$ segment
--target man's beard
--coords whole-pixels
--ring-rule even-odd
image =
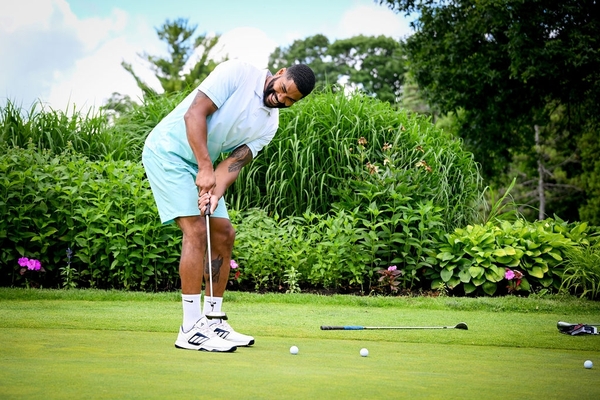
[[[270,108],[284,108],[287,106],[283,103],[280,103],[277,98],[275,88],[274,90],[274,85],[277,80],[281,78],[280,77],[276,77],[271,80],[267,86],[264,91],[263,97],[263,101],[264,105]],[[268,105],[267,100],[271,95],[275,95],[273,97],[274,105],[269,104]]]

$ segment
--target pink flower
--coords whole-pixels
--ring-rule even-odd
[[[388,271],[393,271],[397,270],[397,266],[395,265],[388,267]]]
[[[28,265],[29,259],[25,257],[21,257],[23,258],[19,258],[18,261],[19,266],[23,267],[27,267]]]
[[[27,263],[27,268],[30,270],[34,270],[39,271],[41,268],[41,262],[38,260],[34,259],[30,259]]]
[[[510,280],[511,280],[515,277],[515,273],[512,270],[508,269],[507,269],[505,273],[505,279]]]
[[[230,259],[230,266],[232,269],[236,269],[238,268],[238,264],[232,259],[231,261]]]

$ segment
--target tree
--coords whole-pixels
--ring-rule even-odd
[[[397,11],[420,14],[413,26],[415,34],[407,39],[406,46],[412,73],[429,102],[444,113],[462,110],[460,134],[482,164],[482,170],[488,178],[503,170],[515,153],[526,153],[538,162],[538,171],[547,171],[539,146],[562,139],[555,149],[574,153],[574,160],[581,156],[580,149],[575,146],[585,130],[598,132],[599,118],[596,109],[600,99],[600,42],[597,35],[600,30],[599,8],[596,0],[451,0],[436,2],[429,0],[380,0]],[[553,123],[552,118],[558,106],[564,110],[561,123]],[[544,200],[544,191],[550,188],[543,181],[538,192],[540,205]],[[581,173],[581,167],[570,166],[571,179]],[[545,179],[544,172],[539,177]]]
[[[270,55],[268,64],[269,70],[274,72],[293,64],[300,63],[309,65],[314,70],[316,81],[325,84],[333,84],[337,82],[341,73],[336,66],[332,63],[328,53],[330,43],[328,38],[320,33],[302,40],[295,40],[288,48],[279,47]]]
[[[159,38],[167,44],[169,54],[166,58],[144,54],[139,56],[149,62],[165,93],[171,93],[189,89],[198,85],[216,66],[218,62],[210,58],[211,52],[217,45],[220,35],[213,36],[199,35],[192,42],[192,37],[198,25],[190,25],[187,19],[180,18],[173,21],[167,20],[163,26],[156,29]],[[144,96],[156,96],[158,93],[140,78],[133,70],[130,64],[123,61],[122,65],[134,78],[138,86],[142,91]],[[199,59],[195,61],[191,57],[199,53]]]
[[[297,40],[287,48],[278,48],[270,55],[269,68],[274,71],[295,63],[303,63],[308,65],[314,70],[317,81],[326,84],[343,84],[363,91],[384,101],[395,103],[400,96],[406,68],[401,43],[391,38],[383,36],[371,37],[361,35],[347,39],[339,40],[332,43],[323,35],[319,34],[302,40]]]
[[[393,104],[399,100],[406,70],[404,57],[401,44],[394,39],[383,36],[371,37],[360,35],[352,38],[335,41],[328,49],[328,54],[332,57],[332,61],[348,78],[348,82],[358,86],[361,90],[373,95],[379,99]]]

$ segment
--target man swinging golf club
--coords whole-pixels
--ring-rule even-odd
[[[237,332],[230,326],[222,309],[223,296],[228,280],[235,232],[230,222],[223,196],[226,190],[236,179],[241,171],[274,136],[278,127],[279,108],[289,107],[310,93],[316,84],[313,71],[305,65],[298,64],[279,70],[274,76],[267,70],[261,70],[240,60],[231,60],[220,63],[207,78],[152,130],[145,142],[142,159],[158,209],[162,224],[176,222],[184,234],[179,269],[182,287],[183,321],[175,344],[177,348],[208,351],[233,352],[239,346],[254,345],[254,338]],[[205,283],[204,309],[200,307],[201,292],[203,279]],[[228,157],[214,167],[214,164],[222,153],[229,153]]]

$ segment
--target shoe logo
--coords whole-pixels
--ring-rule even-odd
[[[218,335],[220,337],[224,339],[228,336],[230,332],[222,329],[220,328],[216,328],[214,331],[214,333]]]
[[[199,346],[203,343],[210,339],[206,336],[200,333],[196,333],[196,334],[189,338],[188,343],[192,345]]]
[[[185,302],[192,303],[195,301],[191,300],[184,299]]]

